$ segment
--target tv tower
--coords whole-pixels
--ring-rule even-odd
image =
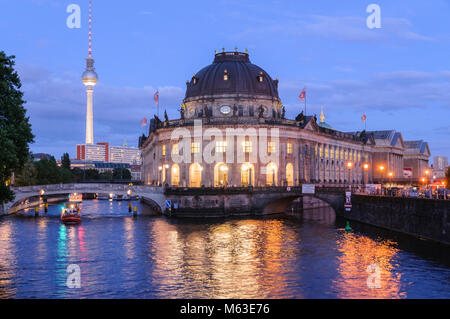
[[[92,34],[91,30],[92,18],[92,5],[91,0],[89,2],[89,45],[88,56],[86,59],[86,69],[82,76],[82,81],[86,88],[87,100],[86,123],[86,137],[85,144],[94,144],[93,131],[93,87],[97,84],[98,78],[97,74],[94,67],[94,60],[92,57],[91,36]]]

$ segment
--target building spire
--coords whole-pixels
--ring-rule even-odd
[[[322,104],[321,108],[320,123],[325,123],[325,117],[323,111],[323,106]]]
[[[92,30],[91,26],[92,24],[92,4],[91,0],[89,2],[89,51],[88,49],[89,57],[93,56],[92,55],[92,48],[91,44]]]

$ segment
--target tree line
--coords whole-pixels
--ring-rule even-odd
[[[30,157],[28,161],[24,165],[23,169],[16,173],[15,178],[14,185],[17,186],[43,185],[50,184],[71,183],[75,182],[92,181],[131,180],[131,174],[130,170],[122,168],[116,168],[112,171],[99,172],[97,169],[88,169],[84,170],[79,168],[72,168],[68,152],[64,154],[61,159],[61,166],[58,165],[54,157],[40,159],[39,161],[35,161]]]

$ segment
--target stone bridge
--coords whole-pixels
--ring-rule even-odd
[[[130,189],[133,195],[139,195],[145,203],[150,205],[155,211],[166,212],[175,217],[221,217],[241,215],[263,215],[281,213],[285,212],[287,207],[295,200],[303,196],[301,187],[294,187],[228,188],[177,188],[169,187],[165,188],[152,186],[132,186],[121,184],[101,184],[81,183],[79,184],[63,184],[21,187],[13,188],[16,197],[14,201],[5,205],[4,209],[5,213],[13,213],[20,210],[40,203],[40,196],[65,195],[72,193],[113,193],[119,195],[125,195]],[[314,196],[329,204],[337,213],[341,213],[345,201],[343,188],[334,188],[316,187],[316,192]],[[166,210],[166,200],[171,200],[172,207],[171,211]]]
[[[176,203],[177,207],[173,207],[170,213],[172,216],[183,217],[224,217],[229,216],[262,215],[284,213],[290,204],[295,200],[304,196],[301,187],[284,187],[236,188],[165,188],[166,198],[171,200],[172,204]],[[342,214],[345,200],[345,188],[336,188],[316,187],[315,194],[307,196],[313,196],[327,203],[334,209],[337,214]]]
[[[94,194],[101,193],[113,193],[119,195],[125,195],[130,190],[132,191],[132,195],[137,195],[145,199],[148,204],[153,204],[154,208],[161,211],[165,204],[165,197],[163,193],[163,189],[160,187],[133,185],[133,186],[122,184],[81,183],[79,184],[64,184],[46,185],[19,187],[12,188],[15,194],[15,200],[4,205],[4,210],[5,214],[13,213],[24,208],[26,208],[31,205],[26,201],[27,199],[38,198],[34,202],[38,203],[39,197],[43,194],[44,196],[59,195],[66,195],[72,193]]]

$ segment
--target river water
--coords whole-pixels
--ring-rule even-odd
[[[353,232],[344,231],[344,221],[336,220],[331,209],[322,209],[306,212],[302,219],[285,216],[212,220],[179,220],[146,215],[146,208],[136,201],[139,213],[137,218],[130,217],[127,202],[83,201],[83,224],[65,227],[59,220],[60,205],[50,206],[48,214],[41,213],[41,217],[34,217],[34,210],[24,211],[17,215],[0,218],[0,298],[450,298],[450,274],[449,249],[407,237],[400,236],[367,226],[352,224]],[[80,270],[80,288],[67,288],[68,268],[72,263],[78,265]]]

